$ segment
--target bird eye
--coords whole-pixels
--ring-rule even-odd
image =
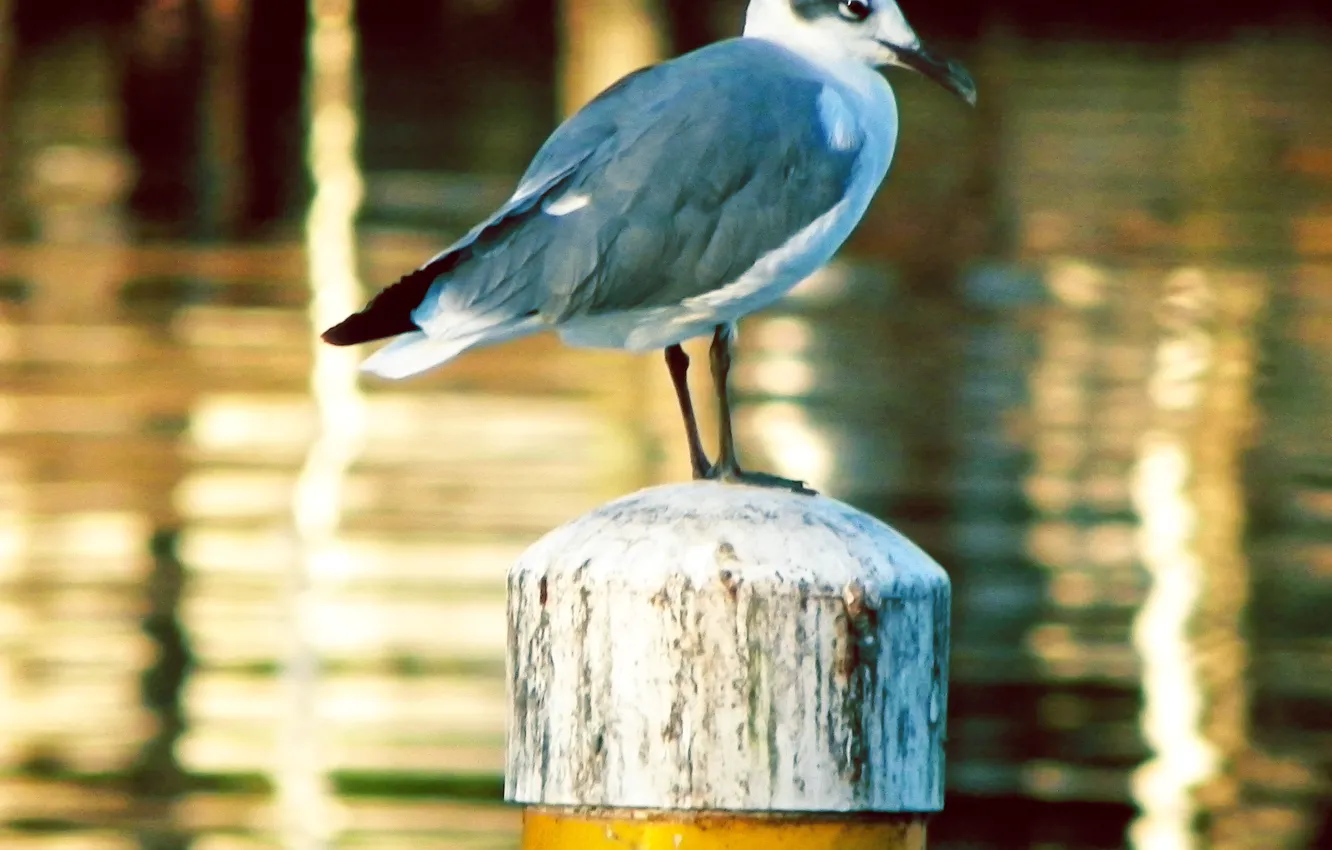
[[[867,0],[842,0],[839,4],[839,12],[843,18],[857,22],[861,22],[867,19],[871,15],[872,9],[871,3]]]

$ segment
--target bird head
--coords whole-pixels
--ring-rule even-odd
[[[973,106],[976,102],[976,86],[970,75],[960,63],[937,54],[924,46],[894,0],[751,0],[746,16],[745,34],[765,37],[806,53],[833,60],[857,61],[876,68],[895,66],[915,71],[938,83]]]

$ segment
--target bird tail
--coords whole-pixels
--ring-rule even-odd
[[[542,323],[534,299],[537,289],[515,291],[511,278],[513,261],[489,262],[487,249],[516,234],[518,226],[540,212],[539,204],[547,187],[507,203],[500,211],[418,269],[407,274],[375,296],[364,308],[321,333],[321,339],[332,345],[347,346],[389,338],[397,338],[366,360],[363,369],[387,378],[402,378],[444,363],[469,348],[508,340],[540,330]]]
[[[411,315],[425,297],[434,281],[444,272],[438,264],[429,264],[406,275],[376,295],[364,308],[321,333],[322,341],[337,346],[348,346],[420,331]]]
[[[361,364],[361,369],[386,379],[400,379],[424,372],[448,361],[469,349],[504,342],[539,331],[542,325],[540,316],[530,316],[506,322],[470,334],[451,336],[430,336],[420,329],[403,334],[373,354]]]

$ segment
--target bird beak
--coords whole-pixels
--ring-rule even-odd
[[[917,40],[910,46],[905,47],[880,41],[893,57],[890,63],[917,72],[934,81],[960,97],[974,107],[977,101],[977,92],[975,83],[968,71],[958,62],[930,51]]]

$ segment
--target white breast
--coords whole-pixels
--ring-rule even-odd
[[[864,65],[847,63],[839,68],[828,68],[827,87],[821,96],[820,113],[829,127],[829,144],[835,147],[838,139],[853,135],[863,140],[843,199],[780,246],[762,257],[754,266],[729,285],[685,302],[686,306],[713,312],[719,321],[729,321],[770,304],[829,261],[858,224],[887,172],[895,147],[898,120],[895,97],[886,79]]]

